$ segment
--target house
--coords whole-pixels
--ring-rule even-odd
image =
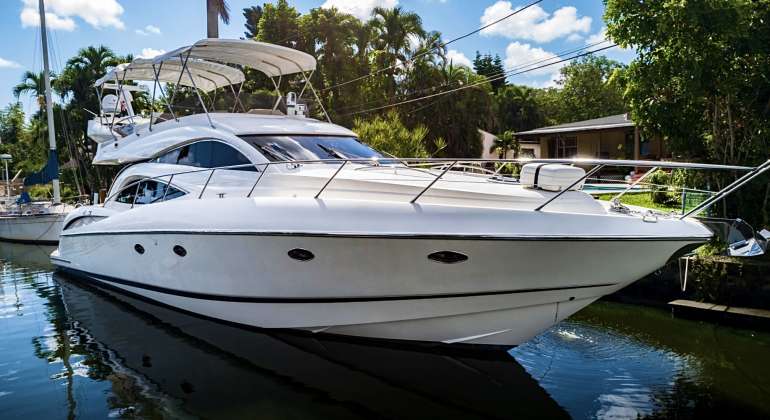
[[[614,159],[658,160],[667,156],[663,143],[659,137],[646,138],[641,135],[640,131],[626,113],[600,118],[540,128],[523,132],[515,133],[520,142],[523,156],[525,148],[532,149],[535,158],[581,158]]]
[[[481,136],[483,148],[481,158],[486,160],[499,159],[501,158],[500,154],[496,151],[491,151],[497,136],[493,134],[480,129],[478,130]],[[525,143],[520,141],[520,152],[518,157],[527,158],[534,158],[539,156],[540,148],[539,143]],[[515,158],[513,150],[510,150],[504,158],[511,159]]]

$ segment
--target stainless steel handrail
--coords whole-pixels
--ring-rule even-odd
[[[152,177],[144,177],[128,184],[108,197],[105,203],[127,188],[136,185],[138,191],[139,183],[149,180],[158,180],[168,177],[167,188],[161,201],[165,201],[166,193],[175,176],[194,173],[210,172],[198,197],[201,200],[216,170],[233,170],[247,168],[254,168],[260,173],[246,197],[251,197],[256,188],[271,166],[275,165],[288,164],[300,166],[306,164],[341,164],[316,194],[315,199],[320,196],[348,163],[373,164],[385,168],[413,168],[420,165],[443,163],[442,170],[430,183],[411,199],[410,203],[416,202],[452,169],[463,163],[512,163],[516,164],[537,163],[558,163],[582,166],[594,166],[585,175],[550,198],[534,210],[539,211],[606,166],[631,167],[645,167],[654,168],[638,180],[616,198],[620,197],[653,171],[664,168],[740,171],[747,171],[742,177],[718,192],[695,208],[680,217],[685,218],[703,211],[758,176],[770,169],[770,160],[756,167],[669,162],[597,159],[462,159],[440,158],[398,158],[396,163],[387,165],[369,158],[347,159],[334,159],[275,161],[189,170],[170,173]],[[409,166],[413,162],[416,166]]]

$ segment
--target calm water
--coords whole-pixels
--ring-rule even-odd
[[[507,351],[434,350],[286,334],[262,334],[204,321],[120,295],[91,288],[50,273],[46,248],[0,244],[0,418],[336,418],[687,418],[770,418],[770,334],[670,318],[666,311],[609,303],[598,303],[520,347]]]

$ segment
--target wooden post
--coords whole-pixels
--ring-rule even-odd
[[[634,128],[634,160],[640,160],[640,147],[641,149],[640,142],[640,134],[639,129],[636,125]]]

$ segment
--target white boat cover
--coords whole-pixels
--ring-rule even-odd
[[[158,56],[151,60],[156,63],[189,54],[190,58],[233,64],[250,67],[260,71],[270,77],[275,77],[303,72],[313,71],[316,67],[316,61],[314,57],[306,53],[293,49],[281,46],[249,40],[218,39],[211,38],[201,40],[190,46],[186,46]]]
[[[190,58],[187,64],[190,72],[185,71],[182,75],[182,60],[178,57],[170,57],[161,62],[154,59],[148,59],[138,58],[131,62],[118,65],[104,76],[94,83],[98,87],[107,82],[122,81],[155,81],[155,70],[159,71],[158,80],[161,82],[178,83],[184,86],[195,87],[205,92],[230,85],[242,83],[245,79],[243,72],[236,68],[222,64],[203,60]]]

